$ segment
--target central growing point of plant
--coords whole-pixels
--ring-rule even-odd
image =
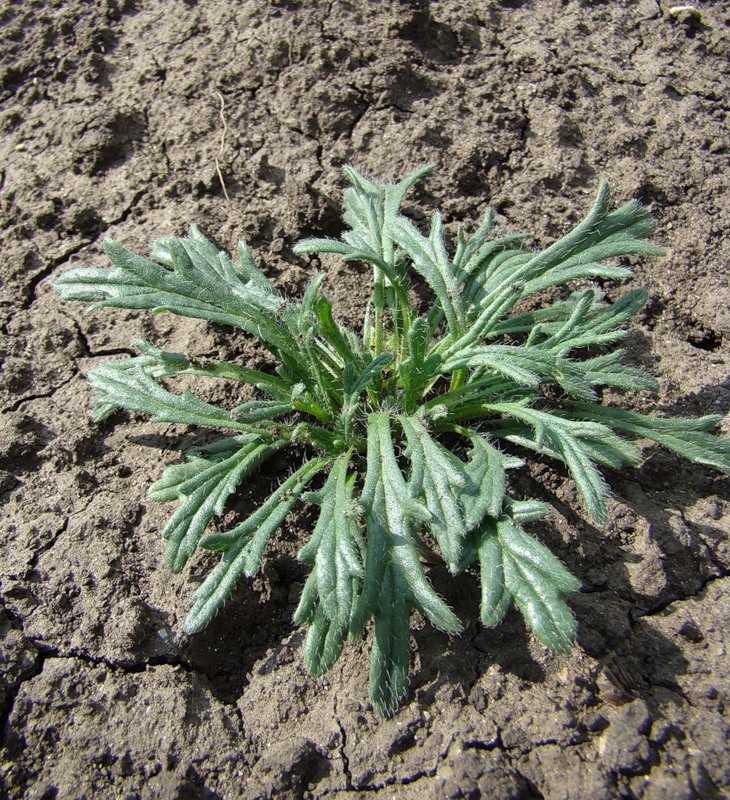
[[[623,362],[624,350],[614,347],[647,296],[643,289],[631,291],[612,304],[596,285],[569,292],[571,283],[626,279],[631,269],[604,261],[633,254],[661,255],[661,248],[643,240],[654,231],[650,216],[634,201],[612,212],[605,182],[588,216],[570,233],[540,253],[524,247],[525,235],[495,235],[491,210],[470,237],[460,229],[450,255],[438,212],[425,236],[399,210],[406,191],[429,169],[423,168],[396,185],[379,185],[346,168],[352,186],[345,192],[344,232],[340,240],[310,239],[297,244],[298,253],[330,253],[372,265],[373,289],[360,336],[337,320],[322,290],[324,275],[314,278],[300,303],[287,300],[272,287],[242,242],[235,263],[192,226],[187,237],[158,239],[148,260],[107,239],[103,245],[115,269],[73,269],[53,284],[62,298],[94,302],[92,308],[111,306],[169,312],[231,326],[256,337],[279,363],[271,373],[234,363],[192,358],[137,341],[140,356],[106,363],[90,371],[97,419],[120,407],[146,413],[155,421],[208,426],[229,431],[225,439],[191,452],[187,462],[170,466],[150,490],[151,499],[179,503],[164,531],[168,568],[178,573],[199,547],[222,555],[195,593],[184,629],[191,634],[203,628],[221,608],[240,577],[257,573],[269,540],[300,498],[319,507],[318,522],[298,557],[311,567],[294,620],[308,626],[303,658],[311,674],[323,674],[335,663],[347,639],[360,637],[373,620],[369,691],[378,714],[393,713],[408,686],[410,612],[415,608],[440,629],[458,634],[462,623],[430,583],[420,556],[436,548],[454,576],[477,563],[481,578],[481,622],[495,627],[514,602],[538,638],[554,652],[570,649],[577,623],[563,597],[579,588],[579,581],[522,526],[546,514],[542,502],[510,497],[505,473],[524,464],[519,454],[530,450],[565,464],[593,520],[605,522],[608,488],[597,467],[639,463],[642,454],[632,439],[650,439],[694,461],[730,472],[730,443],[707,432],[720,418],[658,419],[601,404],[601,388],[655,389],[653,377]],[[297,466],[253,513],[228,531],[205,532],[240,483],[283,449],[291,447]],[[164,388],[162,377],[199,374],[254,386],[254,398],[228,409]],[[414,300],[412,276],[431,287],[434,302],[424,312]],[[546,306],[533,311],[520,301],[560,286]]]

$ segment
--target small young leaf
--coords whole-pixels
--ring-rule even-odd
[[[450,333],[457,338],[462,333],[464,321],[456,277],[443,247],[440,233],[441,229],[440,215],[435,214],[430,237],[426,239],[407,218],[399,216],[391,220],[387,232],[396,244],[409,254],[412,259],[413,268],[422,275],[434,291],[445,316]]]

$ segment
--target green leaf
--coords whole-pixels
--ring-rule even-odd
[[[229,448],[220,447],[207,458],[194,457],[188,464],[170,466],[160,479],[149,488],[150,499],[161,501],[180,500],[180,505],[167,524],[162,535],[168,542],[166,553],[167,566],[174,574],[181,570],[195,550],[207,526],[214,515],[222,515],[227,498],[237,487],[242,479],[248,476],[275,453],[283,448],[284,442],[272,442],[259,436],[251,435],[224,440]]]
[[[540,345],[545,348],[555,350],[563,354],[575,349],[610,344],[624,337],[627,333],[621,327],[638,312],[646,302],[647,293],[644,289],[631,292],[609,306],[602,302],[603,294],[593,290],[575,294],[569,302],[561,304],[566,310],[572,309],[569,317],[557,328],[553,325],[549,335]],[[543,330],[547,331],[550,326],[543,324],[535,327],[531,333],[528,342]]]
[[[506,345],[488,345],[484,346],[473,346],[453,355],[442,362],[439,369],[445,373],[460,369],[471,369],[488,370],[508,377],[519,385],[537,389],[542,383],[559,385],[570,395],[578,399],[594,399],[595,396],[581,366],[560,356],[537,347]]]
[[[410,659],[410,631],[409,626],[410,608],[407,601],[408,587],[401,572],[392,563],[387,565],[380,585],[380,600],[375,615],[374,637],[371,655],[369,679],[369,695],[377,714],[382,717],[389,717],[394,713],[406,692],[408,684],[408,671]]]
[[[407,437],[408,447],[405,454],[411,462],[412,468],[408,486],[412,496],[424,505],[431,515],[426,525],[436,541],[451,572],[455,574],[463,569],[464,549],[468,543],[467,534],[481,524],[485,516],[500,516],[505,498],[506,469],[522,465],[522,461],[504,455],[476,432],[456,426],[453,430],[467,438],[472,446],[468,461],[463,461],[430,435],[420,418],[402,416],[398,419]]]
[[[523,297],[556,286],[584,278],[623,279],[631,274],[630,269],[600,264],[603,259],[633,254],[664,255],[663,249],[653,244],[641,241],[653,233],[655,226],[649,214],[634,200],[613,212],[609,212],[610,198],[608,183],[602,181],[594,205],[585,219],[563,238],[515,268],[504,264],[486,279],[483,291],[487,295],[510,283],[524,283]]]
[[[389,219],[395,216],[406,193],[431,167],[427,166],[417,170],[398,184],[392,185],[377,184],[366,179],[349,165],[342,169],[352,185],[345,193],[344,199],[345,209],[343,220],[351,230],[342,235],[343,243],[335,243],[330,240],[306,240],[298,246],[300,252],[336,252],[349,259],[360,258],[373,262],[381,269],[391,269],[395,264],[392,241],[385,232]],[[390,279],[397,283],[403,273],[391,272]]]
[[[524,286],[518,283],[510,283],[482,300],[478,306],[470,308],[471,323],[467,332],[453,343],[448,349],[448,354],[453,354],[465,351],[467,347],[493,335],[493,330],[497,324],[521,297]]]
[[[528,534],[507,515],[502,515],[497,522],[497,532],[501,544],[520,565],[521,569],[527,569],[529,564],[531,570],[541,573],[544,579],[548,581],[554,591],[560,594],[565,594],[577,591],[580,587],[580,583],[550,551],[533,537]]]
[[[403,402],[405,410],[411,413],[420,405],[423,396],[437,375],[440,361],[440,355],[430,352],[429,346],[433,333],[431,326],[425,318],[418,317],[413,320],[408,332],[404,357],[398,365],[399,377],[403,385]]]
[[[321,607],[326,617],[344,631],[348,628],[356,595],[363,572],[362,556],[358,544],[359,537],[358,506],[352,496],[353,480],[347,477],[348,458],[344,457],[335,462],[323,492],[322,517],[324,521],[324,527],[314,563]]]
[[[320,296],[316,299],[314,310],[318,320],[321,334],[325,339],[344,361],[345,365],[350,364],[359,365],[364,363],[364,357],[357,338],[349,329],[336,323],[333,317],[331,303],[324,296]]]
[[[435,293],[446,319],[449,331],[453,336],[458,337],[463,333],[464,321],[464,313],[461,306],[457,280],[453,267],[449,260],[443,243],[441,218],[438,213],[433,216],[432,229],[428,238],[424,237],[409,220],[401,216],[396,217],[390,221],[387,232],[394,242],[406,252],[412,260],[412,266],[428,283]]]
[[[521,523],[535,521],[544,518],[547,512],[547,505],[541,501],[531,500],[515,500],[511,498],[505,498],[505,508],[509,516],[517,523]]]
[[[293,616],[293,620],[295,624],[304,625],[311,623],[314,619],[319,609],[319,590],[317,584],[317,577],[315,572],[310,572],[305,582],[298,606]]]
[[[480,567],[481,589],[480,618],[482,623],[487,627],[494,627],[502,621],[512,603],[512,595],[506,585],[501,544],[497,535],[495,524],[491,520],[486,526],[478,548],[478,552]]]
[[[491,345],[492,346],[471,347],[444,360],[439,367],[441,372],[447,373],[462,369],[473,369],[482,368],[503,375],[520,385],[535,388],[540,385],[540,376],[532,367],[534,366],[528,348],[515,346]]]
[[[730,474],[730,440],[706,432],[722,420],[721,415],[709,415],[694,419],[672,418],[660,418],[605,406],[589,406],[573,403],[575,410],[571,415],[582,416],[588,413],[609,427],[652,440],[666,448],[694,462],[714,468],[725,474]]]
[[[622,348],[614,351],[579,362],[579,366],[589,383],[595,386],[608,386],[636,391],[641,390],[657,391],[658,383],[653,376],[638,368],[622,363],[625,352]]]
[[[523,466],[524,462],[520,459],[504,454],[478,433],[461,428],[458,430],[470,440],[472,447],[469,461],[465,465],[466,472],[472,483],[478,487],[478,491],[463,497],[466,529],[470,530],[478,526],[487,515],[496,518],[501,514],[506,497],[506,470]]]
[[[447,564],[452,572],[456,571],[462,556],[464,539],[468,530],[463,498],[477,493],[478,485],[473,482],[465,464],[456,456],[433,439],[418,418],[401,416],[398,419],[407,437],[409,447],[405,452],[412,464],[412,473],[408,485],[411,495],[427,508],[431,516],[428,522],[429,529],[436,540]]]
[[[474,257],[487,242],[494,226],[494,211],[489,207],[484,213],[482,220],[477,229],[471,236],[465,239],[462,227],[459,227],[457,235],[457,246],[453,261],[454,268],[461,283],[478,265],[480,260]]]
[[[388,223],[397,213],[406,194],[413,185],[432,169],[429,164],[415,171],[405,179],[394,185],[381,184],[367,180],[348,164],[343,170],[353,186],[345,192],[345,212],[342,220],[349,225],[355,235],[368,244],[375,253],[386,263],[392,262],[392,243],[385,232]]]
[[[564,461],[571,474],[591,516],[600,524],[606,521],[607,513],[604,501],[609,493],[607,484],[594,465],[596,461],[613,466],[625,463],[638,463],[641,454],[636,447],[617,436],[605,425],[599,423],[571,420],[519,404],[485,404],[485,410],[500,412],[524,421],[534,429],[534,438],[529,438],[518,428],[508,425],[493,431],[494,435],[502,437]]]
[[[507,517],[501,517],[497,524],[497,530],[502,552],[505,585],[536,636],[548,647],[555,652],[565,652],[571,648],[575,637],[576,627],[575,617],[562,598],[564,594],[579,590],[580,584],[550,551],[516,525]]]
[[[231,409],[230,414],[235,421],[242,423],[251,424],[260,422],[273,420],[277,417],[292,411],[292,402],[281,402],[274,400],[251,400],[243,403]]]
[[[312,617],[308,622],[309,626],[303,650],[303,661],[308,672],[315,677],[325,674],[334,664],[341,654],[347,634],[347,625],[343,626],[338,622],[333,622],[326,614],[321,606],[317,606]]]
[[[461,631],[461,624],[453,612],[435,592],[426,577],[419,560],[413,532],[414,524],[430,521],[431,515],[425,506],[412,498],[396,460],[391,435],[390,418],[387,412],[371,413],[368,424],[368,451],[366,477],[361,499],[367,522],[368,551],[366,556],[363,593],[353,616],[350,635],[357,635],[367,620],[380,607],[380,588],[388,565],[396,570],[411,594],[413,602],[436,627],[451,632]]]
[[[201,400],[186,389],[181,396],[170,392],[158,383],[136,359],[106,362],[87,373],[89,382],[97,392],[93,409],[96,419],[102,419],[118,407],[149,414],[153,421],[195,425],[245,431],[249,429],[249,425],[234,418],[231,412]]]
[[[491,520],[485,525],[478,549],[481,572],[482,596],[480,613],[483,624],[491,628],[501,622],[513,600],[537,637],[553,651],[563,652],[571,648],[575,635],[576,625],[574,616],[562,598],[566,594],[580,589],[580,583],[549,550],[528,534],[507,515],[503,515],[495,523]]]
[[[67,271],[54,282],[53,287],[61,298],[92,302],[91,310],[110,306],[136,309],[165,310],[180,315],[238,327],[260,338],[262,342],[278,351],[295,353],[296,348],[285,326],[277,321],[276,314],[285,302],[266,281],[248,279],[234,266],[226,254],[218,251],[193,225],[187,237],[167,237],[152,248],[155,261],[136,255],[110,239],[104,241],[104,251],[115,265],[115,269],[80,268]]]
[[[155,377],[183,374],[233,380],[254,386],[280,401],[288,402],[291,398],[291,386],[273,375],[228,362],[204,358],[190,359],[182,354],[162,350],[141,339],[134,339],[133,344],[143,355],[124,362],[129,367],[131,362],[143,368],[145,372]]]
[[[334,463],[327,481],[321,492],[321,512],[310,543],[301,550],[299,556],[303,560],[313,560],[314,568],[308,579],[295,617],[295,621],[306,622],[310,625],[304,648],[304,661],[309,673],[320,676],[329,669],[339,656],[347,636],[354,606],[359,596],[363,567],[362,563],[364,543],[360,535],[358,518],[361,510],[353,498],[354,475],[348,476],[349,452]]]
[[[345,404],[343,408],[343,413],[351,413],[360,394],[371,385],[374,381],[393,360],[393,354],[385,352],[372,359],[362,370],[358,376],[355,368],[348,370],[347,365],[343,371],[343,380],[345,396]]]
[[[228,598],[241,574],[250,577],[258,571],[265,547],[270,537],[279,527],[311,479],[328,464],[324,459],[315,458],[304,464],[276,489],[263,504],[242,523],[230,531],[227,536],[211,536],[208,543],[204,538],[199,544],[203,547],[210,543],[216,549],[223,549],[222,557],[193,595],[193,603],[184,623],[185,632],[192,634],[204,628],[216,614]]]

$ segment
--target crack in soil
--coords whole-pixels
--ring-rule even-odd
[[[40,674],[43,664],[43,658],[36,648],[36,652],[31,669],[21,676],[17,683],[10,686],[5,702],[0,707],[0,748],[5,747],[11,730],[10,719],[18,695],[24,683]],[[2,595],[0,593],[0,608],[15,629],[20,631],[23,636],[25,642],[30,642],[23,634],[22,620],[6,606]]]
[[[37,298],[37,289],[40,283],[47,278],[54,272],[56,268],[68,261],[71,257],[77,254],[94,243],[96,239],[87,239],[70,248],[61,255],[53,259],[29,280],[24,294],[24,298],[19,310],[27,311]],[[35,250],[42,257],[39,251]]]
[[[351,773],[349,757],[347,753],[347,735],[346,730],[340,719],[338,708],[338,697],[335,693],[334,700],[334,718],[340,732],[340,744],[338,749],[338,753],[343,762],[343,771],[345,778],[345,788],[350,791],[353,787],[352,773]]]
[[[443,762],[448,756],[451,749],[457,738],[456,733],[452,732],[446,745],[437,755],[434,763],[432,767],[428,769],[419,770],[411,774],[400,777],[388,778],[381,782],[353,786],[352,788],[358,791],[370,792],[382,790],[390,786],[403,786],[412,784],[420,780],[428,778],[432,778],[437,775],[439,764]]]
[[[19,310],[27,311],[37,298],[37,290],[40,283],[51,275],[57,268],[88,247],[96,243],[98,237],[85,239],[70,248],[61,255],[51,260],[29,280],[25,289],[23,301],[20,306]],[[107,227],[125,222],[134,209],[147,192],[146,188],[136,192],[130,202],[117,217],[106,222]],[[41,253],[36,249],[37,254],[42,257]]]
[[[722,574],[707,577],[701,584],[697,591],[685,596],[675,597],[671,597],[658,603],[645,612],[635,613],[630,613],[628,617],[630,625],[633,627],[638,620],[650,618],[663,613],[671,604],[685,602],[696,598],[706,590],[708,586],[716,581],[726,579],[730,574],[730,570],[723,570]]]
[[[28,671],[12,688],[6,701],[0,711],[0,747],[6,747],[12,727],[10,721],[15,704],[23,686],[29,681],[41,675],[46,662],[50,660],[70,660],[75,659],[83,663],[98,666],[103,666],[114,672],[121,672],[127,674],[136,674],[143,673],[158,666],[169,666],[178,667],[186,672],[205,675],[206,674],[186,660],[168,655],[154,656],[140,662],[114,661],[104,657],[95,657],[80,651],[71,651],[63,652],[44,643],[33,639],[24,637],[25,642],[32,645],[37,653],[32,670]],[[17,622],[16,616],[5,607],[0,596],[0,607],[12,622]],[[243,733],[243,721],[239,711],[238,716],[241,729]]]
[[[52,397],[56,392],[67,385],[77,377],[76,371],[71,376],[58,384],[51,390],[46,392],[27,395],[19,399],[12,404],[0,410],[0,413],[5,414],[17,412],[22,404]]]
[[[204,672],[187,660],[171,654],[163,654],[150,657],[141,661],[114,660],[103,656],[96,656],[77,650],[63,651],[59,648],[55,648],[42,642],[28,639],[44,658],[44,660],[63,659],[76,659],[85,663],[97,666],[104,666],[114,672],[121,672],[127,674],[137,674],[145,672],[149,668],[160,666],[167,666],[178,667],[187,672],[206,676]]]

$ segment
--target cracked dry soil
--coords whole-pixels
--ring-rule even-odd
[[[85,372],[102,357],[124,355],[137,335],[170,349],[255,363],[260,354],[248,339],[203,323],[122,311],[85,316],[80,305],[61,304],[49,290],[50,280],[75,263],[104,264],[99,243],[105,234],[144,251],[153,238],[198,223],[225,248],[244,236],[283,291],[297,294],[316,270],[324,270],[340,316],[360,320],[369,277],[354,266],[296,258],[290,248],[299,236],[338,234],[343,162],[391,180],[428,161],[438,168],[409,201],[423,215],[439,203],[448,222],[473,224],[488,203],[508,229],[535,231],[537,245],[549,243],[587,210],[600,177],[609,178],[617,202],[639,197],[654,213],[667,258],[639,262],[635,284],[649,286],[650,299],[629,337],[630,358],[660,376],[659,394],[613,398],[626,407],[689,415],[729,411],[728,110],[730,9],[720,0],[678,10],[664,0],[300,1],[7,0],[0,11],[0,199],[2,218],[0,491],[3,495],[0,540],[0,793],[13,798],[461,798],[715,798],[730,793],[729,747],[730,486],[727,479],[650,447],[639,470],[612,472],[611,522],[599,531],[583,517],[572,485],[554,464],[535,464],[517,481],[552,503],[551,516],[536,532],[583,581],[584,591],[570,598],[581,625],[573,653],[551,656],[528,635],[517,613],[493,632],[479,628],[477,579],[430,575],[468,626],[462,638],[450,639],[414,620],[410,697],[393,720],[377,721],[366,702],[367,644],[353,644],[328,676],[312,680],[300,664],[301,635],[290,622],[305,573],[294,557],[311,521],[304,510],[286,522],[257,580],[240,585],[224,611],[205,633],[185,638],[180,625],[204,558],[179,577],[165,573],[159,532],[170,510],[145,501],[146,488],[200,433],[121,414],[98,425],[91,420]],[[242,514],[257,498],[252,484],[230,513]],[[265,486],[286,462],[259,477]]]

